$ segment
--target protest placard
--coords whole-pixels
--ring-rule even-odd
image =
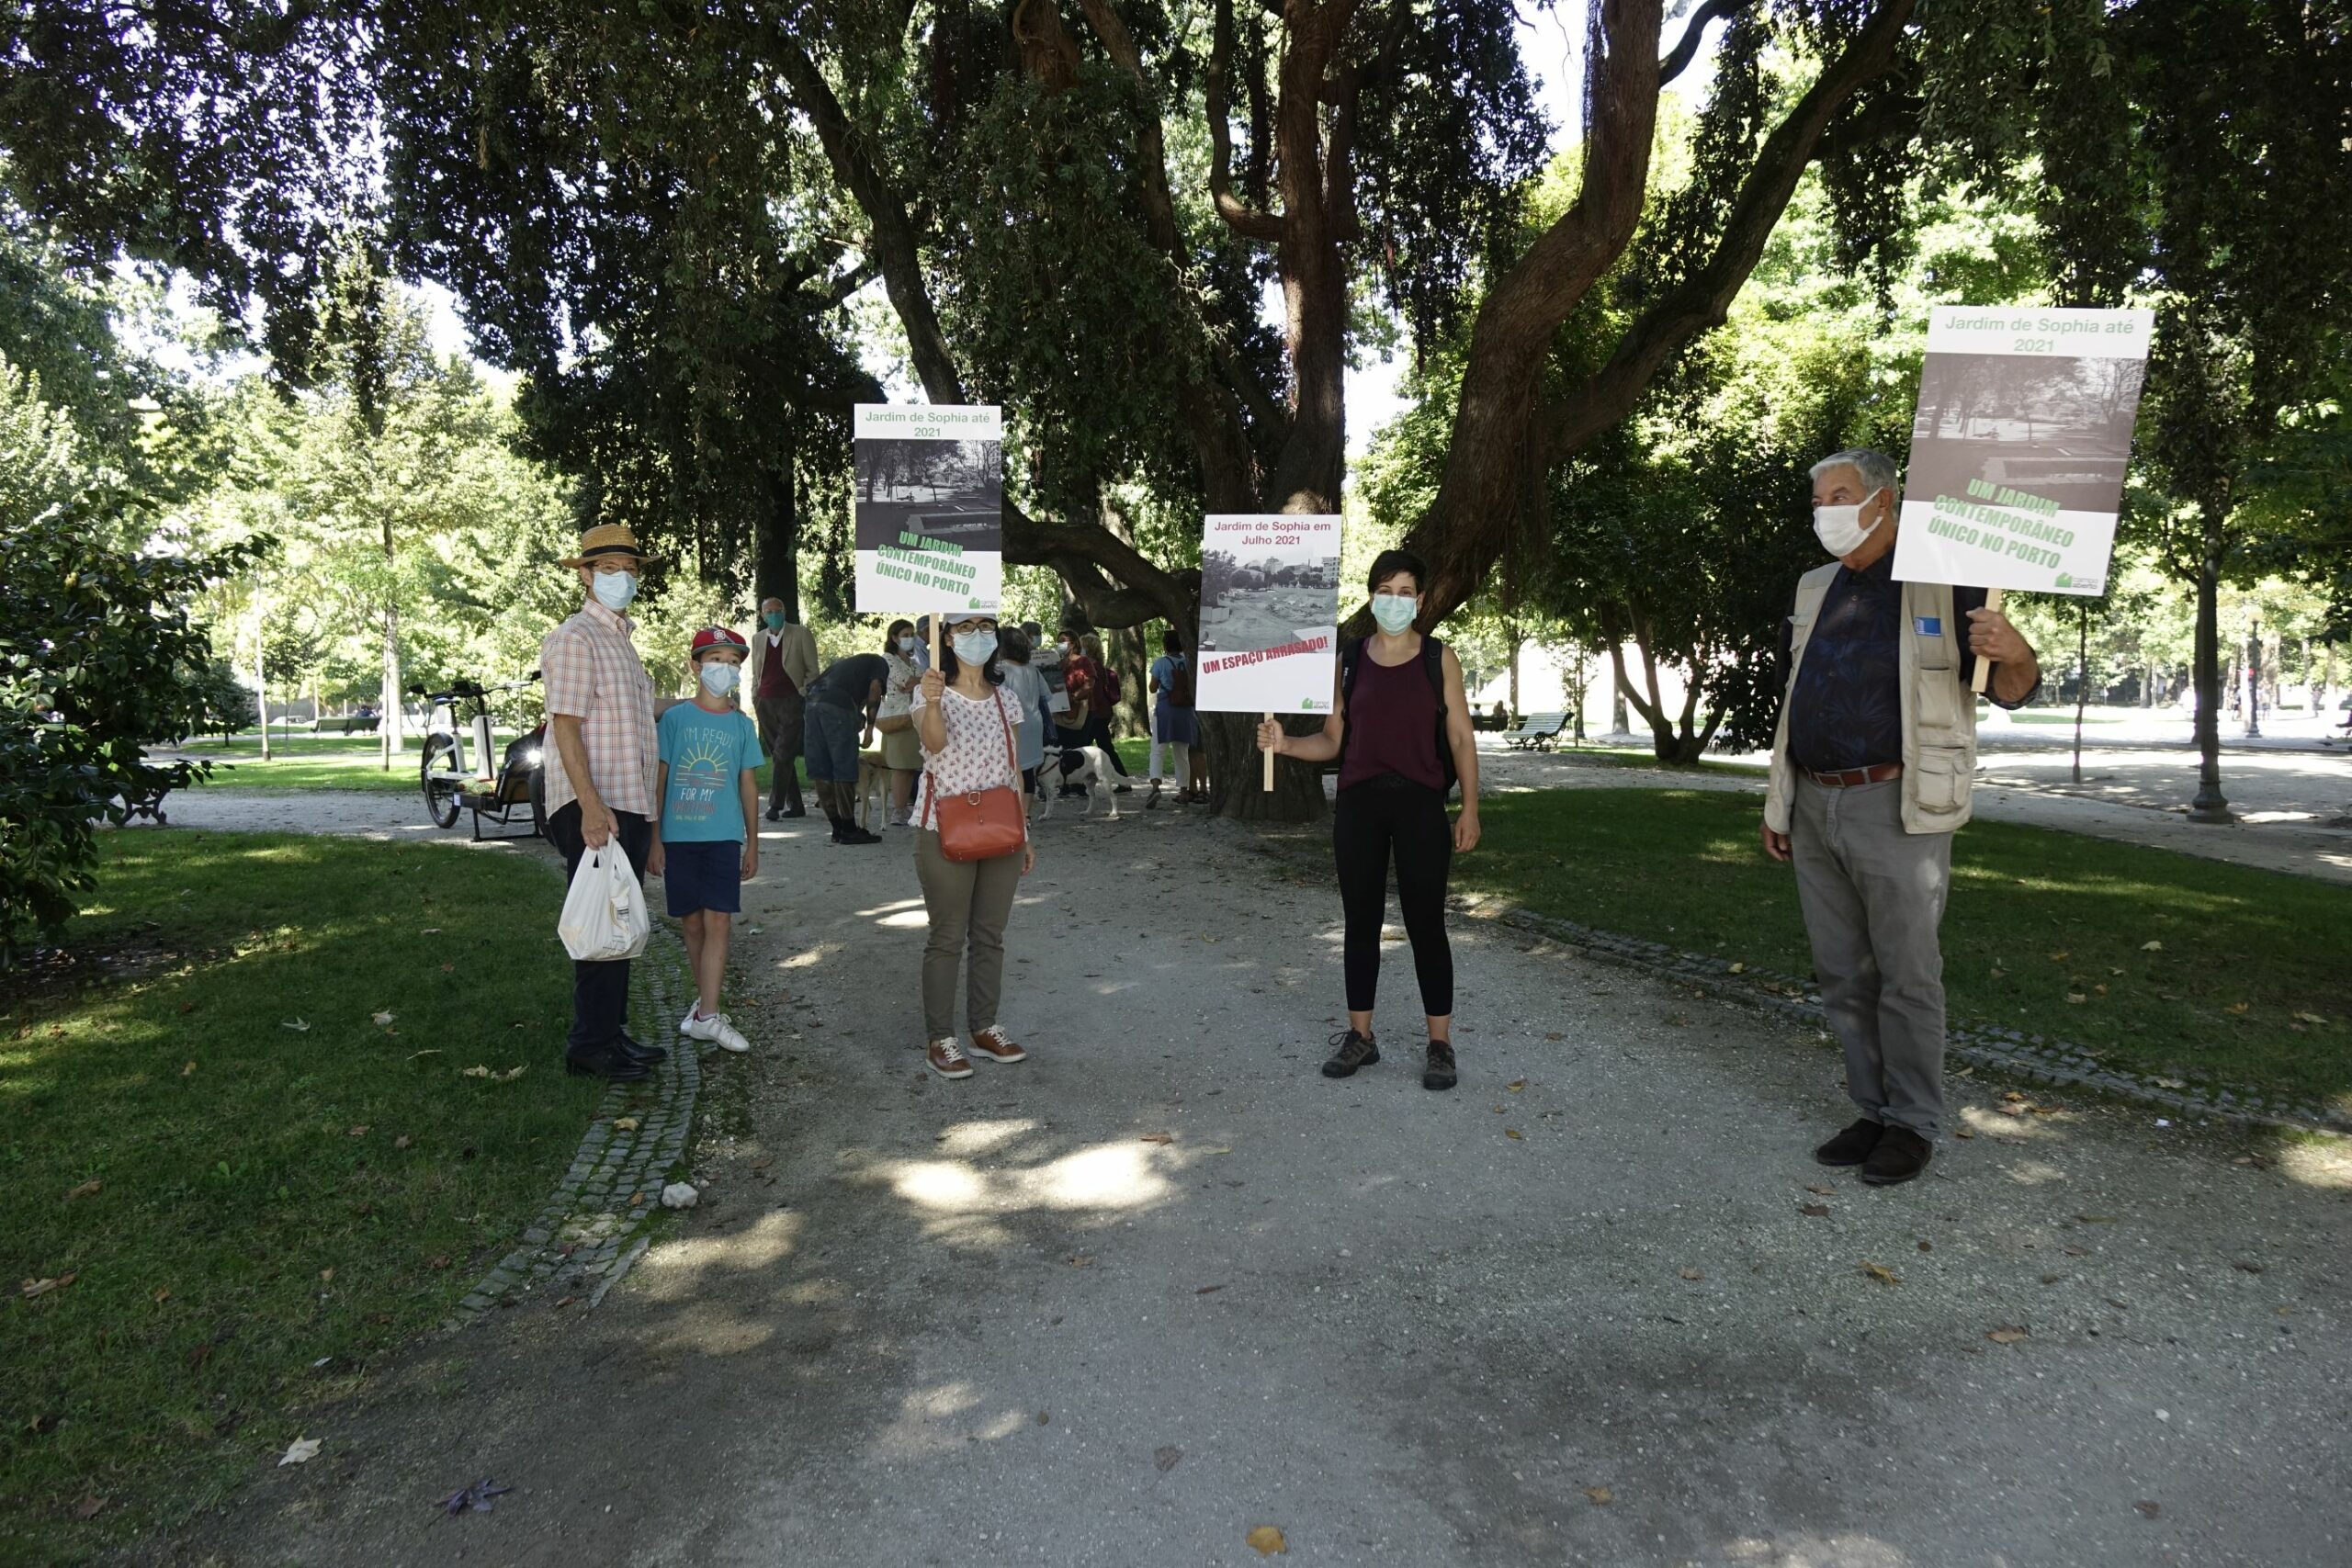
[[[1197,646],[1195,707],[1201,711],[1261,713],[1329,713],[1336,669],[1340,525],[1338,515],[1209,514],[1205,519],[1203,550],[1202,617]],[[1266,787],[1272,788],[1272,753],[1266,755]]]
[[[2123,481],[2152,331],[2153,311],[2131,309],[1984,308],[1946,306],[1932,310],[1893,569],[1897,580],[2097,596],[2105,592]]]
[[[951,619],[960,614],[997,612],[1001,593],[1002,554],[1001,411],[997,406],[856,405],[854,412],[854,525],[856,608],[862,613],[936,613]]]

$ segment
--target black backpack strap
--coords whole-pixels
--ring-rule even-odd
[[[1460,781],[1452,754],[1447,729],[1448,716],[1443,663],[1445,646],[1440,639],[1425,635],[1423,639],[1422,662],[1436,700],[1437,715],[1437,750],[1446,791],[1449,795]]]

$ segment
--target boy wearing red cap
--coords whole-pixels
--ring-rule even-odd
[[[666,708],[658,723],[657,815],[647,867],[664,880],[669,913],[681,921],[697,988],[697,1001],[678,1025],[682,1033],[737,1053],[749,1050],[749,1043],[718,1006],[734,913],[741,911],[740,885],[756,874],[758,857],[756,768],[763,758],[756,729],[733,695],[749,647],[738,634],[724,626],[709,626],[694,635],[691,652],[698,681],[695,698]]]

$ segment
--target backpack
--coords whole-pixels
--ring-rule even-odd
[[[1168,678],[1162,683],[1162,700],[1170,705],[1191,709],[1194,705],[1194,683],[1189,655],[1175,655]]]
[[[1099,668],[1099,690],[1102,702],[1107,707],[1114,707],[1121,701],[1121,688],[1119,677],[1114,666],[1106,660]]]
[[[1447,711],[1443,665],[1444,644],[1438,638],[1424,635],[1419,660],[1437,701],[1437,751],[1444,782],[1443,795],[1451,795],[1457,785],[1458,777],[1446,732]],[[1359,638],[1344,643],[1340,657],[1340,690],[1343,703],[1351,702],[1354,681],[1365,640]],[[1334,765],[1344,766],[1348,731],[1343,731],[1339,755]]]

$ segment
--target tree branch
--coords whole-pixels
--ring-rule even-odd
[[[1766,141],[1736,201],[1713,254],[1688,278],[1672,288],[1623,334],[1610,359],[1563,405],[1553,429],[1552,450],[1557,459],[1573,455],[1589,439],[1624,416],[1654,378],[1692,338],[1724,321],[1730,304],[1751,272],[1831,121],[1855,91],[1889,68],[1916,0],[1885,0]]]
[[[1659,79],[1661,85],[1671,81],[1691,63],[1701,44],[1706,28],[1715,21],[1728,17],[1745,8],[1746,0],[1706,0],[1692,16],[1675,49],[1660,62]]]
[[[790,97],[810,121],[834,171],[869,220],[869,254],[907,333],[915,370],[930,400],[937,405],[967,402],[961,379],[922,275],[918,234],[904,197],[889,184],[817,65],[794,39],[779,29],[775,32],[773,56],[778,60]]]
[[[1216,0],[1210,63],[1205,86],[1205,108],[1211,143],[1209,187],[1214,208],[1229,227],[1245,238],[1265,242],[1279,241],[1285,227],[1281,218],[1248,207],[1231,190],[1231,146],[1229,115],[1229,85],[1234,37],[1231,0]]]

